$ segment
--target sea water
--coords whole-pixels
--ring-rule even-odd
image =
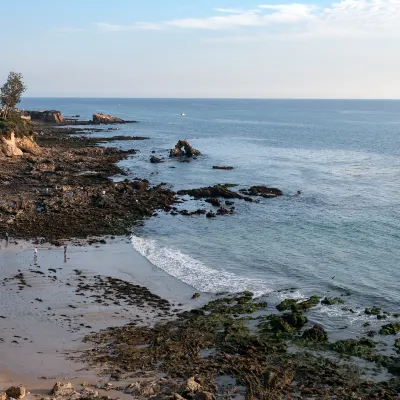
[[[153,184],[166,183],[174,190],[228,183],[237,185],[236,190],[254,185],[264,185],[281,188],[285,195],[272,199],[260,198],[260,204],[235,200],[235,214],[208,219],[203,216],[174,216],[163,212],[133,230],[132,246],[155,265],[200,291],[212,292],[251,290],[258,296],[267,296],[273,303],[288,296],[301,298],[312,294],[335,296],[345,295],[346,305],[319,306],[314,319],[359,324],[368,317],[362,311],[364,307],[376,305],[392,312],[400,311],[400,101],[314,100],[234,100],[212,99],[25,99],[21,105],[26,109],[59,109],[65,116],[80,115],[81,119],[90,119],[94,112],[109,113],[127,120],[139,120],[138,124],[118,125],[119,131],[97,133],[90,136],[121,135],[148,136],[151,140],[115,142],[115,146],[125,149],[134,148],[138,150],[136,155],[121,162],[130,177],[146,178]],[[188,164],[168,157],[169,151],[179,139],[186,139],[203,154]],[[178,207],[190,210],[213,207],[203,201],[194,201],[187,197],[187,201]],[[228,171],[211,169],[215,165],[229,165],[235,169]],[[150,164],[151,154],[164,159],[165,163]],[[357,312],[350,312],[343,307],[352,308]]]

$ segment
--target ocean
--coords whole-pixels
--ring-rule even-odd
[[[66,116],[80,115],[81,119],[90,119],[93,112],[104,112],[129,120],[138,120],[138,124],[118,125],[119,131],[96,133],[91,136],[120,135],[148,136],[151,140],[118,142],[114,145],[125,150],[132,147],[138,150],[137,154],[121,163],[131,177],[147,178],[153,185],[165,182],[174,190],[202,187],[222,183],[238,184],[235,190],[258,184],[281,188],[285,195],[272,199],[261,199],[259,204],[235,200],[235,214],[208,219],[204,216],[175,216],[162,212],[133,230],[132,246],[153,264],[199,291],[212,293],[249,290],[275,304],[285,297],[303,298],[310,295],[343,296],[345,304],[317,307],[311,317],[333,331],[346,327],[357,334],[366,320],[376,325],[376,318],[364,315],[363,308],[377,305],[390,312],[400,312],[400,156],[400,101],[313,100],[175,99],[121,99],[25,98],[20,107],[27,109],[58,109]],[[203,154],[189,163],[181,163],[167,155],[179,139],[186,139]],[[208,203],[188,199],[180,208],[194,210],[200,207],[211,209]],[[150,164],[150,155],[166,158],[164,163]],[[234,170],[212,170],[213,165],[230,165]]]

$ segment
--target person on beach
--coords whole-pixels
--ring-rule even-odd
[[[34,249],[34,264],[37,264],[37,255],[38,251],[36,247]]]
[[[9,238],[9,234],[6,230],[5,235],[5,239],[8,244]]]
[[[67,244],[65,244],[64,247],[64,263],[68,262],[67,261]]]

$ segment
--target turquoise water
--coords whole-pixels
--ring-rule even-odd
[[[258,204],[235,201],[236,214],[211,220],[198,216],[173,216],[162,213],[134,230],[133,246],[154,264],[199,290],[211,292],[232,291],[247,289],[269,297],[273,303],[288,294],[276,291],[295,287],[289,295],[301,297],[311,294],[336,295],[350,291],[345,304],[355,309],[376,304],[390,311],[400,311],[400,248],[400,101],[287,100],[57,99],[25,99],[22,106],[27,109],[60,109],[65,116],[79,114],[85,120],[94,112],[105,112],[127,119],[137,119],[139,124],[121,125],[118,134],[149,136],[150,141],[118,142],[116,146],[139,149],[136,156],[121,163],[132,177],[138,176],[147,178],[153,183],[168,182],[173,189],[190,188],[228,182],[244,187],[259,184],[280,187],[286,195],[275,199],[264,199]],[[338,306],[318,308],[314,319],[360,325],[359,320],[368,319],[362,312],[350,313]],[[202,156],[188,164],[168,159],[168,152],[179,139],[185,139],[202,152]],[[159,157],[166,157],[166,163],[152,165],[149,161],[152,150]],[[183,206],[187,209],[195,209],[204,202],[188,201]],[[233,171],[213,170],[212,165],[232,165]],[[301,196],[295,196],[296,190],[301,190]],[[116,133],[98,133],[102,136]]]

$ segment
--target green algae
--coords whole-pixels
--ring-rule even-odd
[[[382,335],[396,335],[400,330],[400,323],[388,323],[390,324],[383,325],[380,330],[379,333]]]
[[[343,304],[345,303],[343,299],[339,297],[329,298],[331,297],[325,297],[321,302],[321,304],[326,305]]]
[[[364,310],[365,314],[370,315],[377,315],[381,314],[381,308],[375,306],[371,308],[367,308]]]
[[[302,339],[312,342],[320,343],[324,343],[328,341],[328,335],[326,331],[321,327],[317,325],[314,325],[314,326],[308,329],[307,329],[303,332]]]
[[[318,305],[320,301],[320,297],[318,296],[311,296],[309,299],[302,301],[294,299],[286,299],[276,306],[279,312],[280,311],[292,310],[294,312],[304,312]]]

